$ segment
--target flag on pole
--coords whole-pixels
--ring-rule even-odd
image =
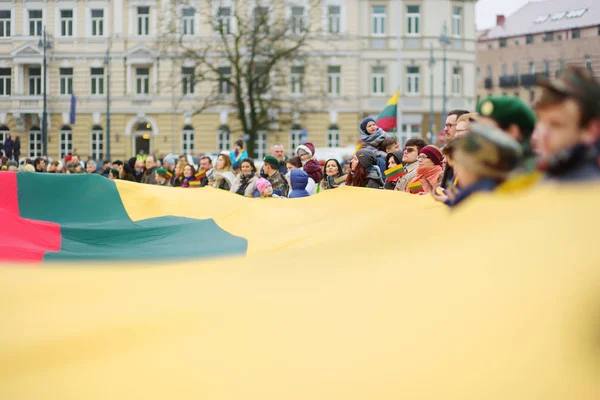
[[[76,116],[76,98],[74,94],[74,93],[71,94],[70,113],[70,124],[73,125],[75,124]]]
[[[397,123],[396,119],[397,115],[397,109],[399,94],[398,89],[387,103],[384,109],[379,114],[376,119],[377,126],[385,131],[390,131],[395,128]]]

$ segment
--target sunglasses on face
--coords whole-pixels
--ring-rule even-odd
[[[413,148],[408,148],[408,147],[403,150],[406,153],[411,153],[415,151],[415,149]]]

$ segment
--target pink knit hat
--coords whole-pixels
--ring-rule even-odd
[[[271,183],[267,180],[263,178],[259,178],[256,184],[256,187],[260,194],[262,195],[265,189],[269,186],[271,186]]]

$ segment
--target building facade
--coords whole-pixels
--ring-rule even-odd
[[[568,65],[583,66],[593,71],[596,77],[600,77],[600,3],[593,0],[575,0],[568,2],[557,0],[529,3],[509,17],[497,16],[497,26],[479,33],[477,47],[477,97],[481,98],[492,95],[507,95],[519,97],[527,103],[533,105],[539,96],[539,89],[536,84],[536,75],[542,75],[554,78]]]
[[[186,69],[177,64],[156,45],[169,14],[176,15],[178,29],[193,40],[211,40],[214,34],[212,23],[196,10],[212,6],[235,29],[235,21],[226,19],[236,5],[234,0],[187,0],[185,9],[174,8],[171,0],[1,0],[0,5],[0,141],[9,133],[22,139],[22,157],[36,157],[42,154],[42,123],[44,80],[46,84],[48,119],[48,157],[59,158],[73,152],[99,160],[106,158],[107,95],[110,88],[110,159],[129,158],[140,151],[162,154],[171,152],[194,154],[229,149],[234,140],[243,136],[231,106],[213,106],[197,114],[195,99],[211,88],[186,78]],[[287,109],[294,122],[291,127],[283,128],[275,124],[260,134],[255,147],[259,158],[268,152],[268,146],[279,142],[290,150],[308,138],[318,147],[354,145],[358,138],[358,124],[363,117],[377,115],[399,86],[404,125],[398,134],[403,140],[417,136],[426,137],[430,129],[430,112],[434,115],[433,131],[441,130],[440,116],[445,102],[446,108],[475,108],[475,48],[474,1],[430,0],[411,1],[379,0],[293,0],[284,2],[291,16],[299,10],[314,40],[311,46],[312,56],[320,60],[318,73],[311,72],[316,66],[290,65],[289,95],[302,103],[306,95],[306,107]],[[45,28],[48,38],[46,68],[44,72],[43,47],[39,41]],[[444,102],[443,67],[444,52],[446,56],[446,98]],[[75,121],[70,120],[72,94],[76,99]],[[318,101],[310,101],[309,88],[316,88],[312,94],[323,93]],[[401,43],[402,65],[398,65],[398,35]],[[260,0],[242,3],[248,7],[259,7]],[[445,25],[447,29],[447,42],[439,41]]]

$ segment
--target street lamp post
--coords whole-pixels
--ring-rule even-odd
[[[106,89],[107,93],[106,100],[106,150],[105,159],[110,160],[110,135],[111,131],[110,126],[110,52],[109,54],[110,48],[110,40],[107,48],[104,63],[106,66]]]
[[[435,60],[433,54],[433,43],[430,46],[430,58],[429,62],[430,70],[430,106],[429,127],[429,131],[432,136],[432,144],[435,137],[434,130],[434,70]]]
[[[444,126],[446,118],[446,103],[447,99],[446,92],[446,50],[447,46],[451,43],[450,39],[447,34],[447,25],[445,21],[443,25],[442,33],[439,39],[443,49],[443,91],[442,106],[441,125]]]
[[[44,25],[42,35],[38,43],[38,47],[42,47],[43,51],[43,103],[42,126],[42,155],[47,157],[48,130],[47,101],[47,59],[46,50],[51,48],[51,45],[48,39],[46,31],[46,27]]]

